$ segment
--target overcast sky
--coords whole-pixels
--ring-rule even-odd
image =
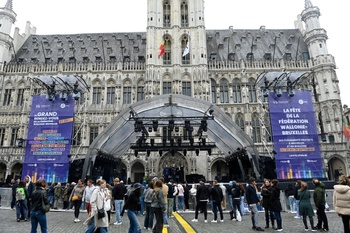
[[[147,24],[147,0],[61,0],[57,1],[51,0],[13,0],[13,8],[17,15],[16,27],[20,28],[20,32],[24,32],[26,21],[30,21],[37,29],[37,34],[43,35],[48,34],[69,34],[115,32],[145,32]],[[226,29],[232,26],[236,29],[257,29],[262,25],[269,29],[294,29],[294,21],[304,8],[305,0],[246,0],[242,1],[234,0],[205,0],[205,21],[207,29]],[[337,74],[341,91],[342,103],[350,105],[350,82],[346,70],[346,61],[350,57],[349,41],[345,41],[349,33],[347,25],[350,20],[349,4],[348,0],[311,0],[314,6],[319,6],[321,13],[320,22],[322,27],[326,30],[329,38],[327,42],[328,52],[334,56],[337,64]],[[6,0],[0,0],[0,7],[5,6]]]

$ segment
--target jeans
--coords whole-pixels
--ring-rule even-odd
[[[21,219],[21,216],[25,219],[29,218],[28,217],[28,212],[27,201],[25,198],[24,200],[20,200],[16,202],[16,213],[17,219]]]
[[[178,199],[178,208],[177,208],[179,212],[180,210],[183,211],[184,209],[184,196],[180,196],[179,194]]]
[[[128,233],[141,233],[141,229],[140,224],[137,217],[137,211],[128,210],[127,212],[130,223],[130,225]]]
[[[245,203],[244,204],[245,197],[243,196],[241,196],[241,202],[240,207],[242,216],[246,214]]]
[[[49,196],[50,206],[52,206],[54,202],[54,196]]]
[[[151,206],[151,203],[145,203],[145,213],[146,211],[144,222],[144,227],[147,228],[152,228],[153,226],[153,214],[154,216],[153,210]]]
[[[145,210],[145,206],[144,197],[140,197],[140,203],[141,207],[140,211],[140,215],[143,215]]]
[[[266,227],[267,226],[269,226],[269,220],[271,220],[271,225],[274,226],[274,222],[275,218],[274,213],[270,208],[264,208],[265,212]],[[276,220],[277,222],[277,219]]]
[[[229,204],[232,211],[233,209],[233,204],[232,195],[228,195],[229,200]]]
[[[258,208],[256,203],[252,204],[250,204],[251,212],[251,216],[253,227],[259,228],[257,227],[259,227],[258,218]]]
[[[215,201],[213,201],[213,208],[214,216],[214,220],[217,220],[217,213],[219,209],[220,215],[220,219],[223,220],[223,215],[221,203],[219,203]]]
[[[300,219],[299,206],[300,200],[295,200],[295,205],[296,217],[299,217]]]
[[[31,233],[37,233],[37,227],[39,222],[41,229],[41,231],[43,233],[48,233],[47,222],[46,218],[46,214],[41,211],[41,210],[31,211]]]
[[[115,203],[116,219],[116,222],[121,223],[122,221],[122,217],[120,216],[123,206],[123,202],[125,201],[121,200],[116,200],[114,201]]]
[[[168,206],[169,205],[165,204],[166,211],[164,212],[163,213],[163,220],[165,225],[168,225],[168,215],[167,214],[168,210]]]
[[[168,217],[172,217],[173,215],[173,204],[174,198],[167,198],[167,207],[168,205],[167,211],[167,215]]]
[[[294,196],[289,196],[288,199],[290,207],[290,211],[295,211],[295,200]]]
[[[94,218],[93,216],[91,219],[91,224],[89,225],[88,226],[86,230],[85,229],[85,233],[94,233],[95,229],[95,225]],[[100,227],[99,230],[100,233],[108,233],[108,228],[106,227]]]
[[[15,207],[16,203],[16,196],[14,195],[12,195],[11,208],[12,209]]]
[[[277,225],[277,229],[282,229],[282,223],[281,212],[279,211],[274,211],[273,213],[276,219]]]
[[[55,197],[54,202],[54,208],[58,208],[59,197],[57,200]]]

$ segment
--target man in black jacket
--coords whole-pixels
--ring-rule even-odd
[[[209,190],[205,185],[205,181],[202,177],[199,182],[201,184],[197,187],[196,198],[197,203],[195,211],[195,218],[191,221],[194,222],[198,222],[198,212],[200,208],[202,212],[203,210],[204,216],[204,222],[207,223],[207,205],[209,198]]]
[[[114,199],[116,215],[116,223],[115,221],[114,225],[121,225],[122,223],[122,219],[121,214],[124,203],[124,196],[127,192],[127,191],[124,185],[121,184],[119,178],[115,178],[114,183],[114,187],[112,191],[112,195]]]
[[[251,210],[251,214],[252,222],[253,226],[251,227],[257,231],[265,231],[259,226],[258,219],[258,210],[257,205],[259,201],[256,190],[256,182],[255,178],[251,177],[249,180],[249,184],[246,189],[246,200],[248,205]]]
[[[223,195],[222,190],[218,184],[216,179],[213,182],[213,187],[211,190],[211,194],[213,205],[214,219],[210,222],[215,223],[217,223],[217,213],[218,209],[220,213],[220,218],[221,218],[220,222],[224,222],[223,215],[222,206],[221,208],[221,203],[223,200]]]

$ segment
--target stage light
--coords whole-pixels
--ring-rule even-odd
[[[188,155],[187,154],[187,150],[185,148],[183,151],[184,156]]]
[[[295,92],[294,92],[292,84],[290,80],[289,79],[288,77],[287,86],[287,91],[289,96],[292,97],[295,95]]]
[[[274,89],[274,90],[276,97],[281,97],[282,95],[282,89],[278,87]]]
[[[151,152],[152,151],[148,150],[145,152],[147,153],[147,157],[149,157]]]
[[[135,157],[139,156],[138,155],[138,151],[136,149],[134,152]]]
[[[169,127],[170,131],[173,131],[174,127],[174,120],[169,120]]]
[[[200,150],[199,149],[195,149],[195,152],[198,157],[199,155]]]
[[[151,146],[154,146],[155,139],[153,138],[150,139]]]
[[[60,98],[62,101],[66,101],[68,96],[68,94],[64,91],[60,93]]]
[[[182,139],[180,138],[177,139],[178,146],[181,146],[182,143]]]
[[[263,97],[265,97],[265,98],[269,96],[269,90],[264,88],[262,91]]]
[[[161,150],[159,150],[159,156],[161,157],[163,153],[163,151]]]

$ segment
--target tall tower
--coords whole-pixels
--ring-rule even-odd
[[[145,92],[146,98],[150,98],[155,95],[168,94],[181,94],[203,99],[209,100],[209,85],[207,63],[207,58],[206,35],[204,17],[204,0],[148,0],[147,27],[147,60]],[[160,54],[160,45],[164,46],[164,54]],[[186,45],[189,49],[185,52]]]
[[[304,39],[308,46],[310,55],[312,62],[312,68],[313,72],[311,76],[313,80],[312,81],[314,88],[315,103],[316,108],[315,109],[318,115],[319,130],[323,141],[333,143],[342,141],[342,128],[341,105],[340,93],[338,83],[339,82],[335,71],[336,67],[334,57],[330,54],[328,52],[326,41],[328,39],[327,34],[325,29],[321,28],[319,20],[320,12],[319,8],[313,5],[310,0],[305,0],[305,8],[301,14],[301,19],[305,24]]]
[[[9,35],[11,34],[12,26],[16,20],[16,14],[13,10],[13,7],[12,0],[7,0],[5,7],[1,8],[0,9],[0,63],[1,65],[5,62],[9,61],[11,58],[11,54],[13,54],[13,38]]]

